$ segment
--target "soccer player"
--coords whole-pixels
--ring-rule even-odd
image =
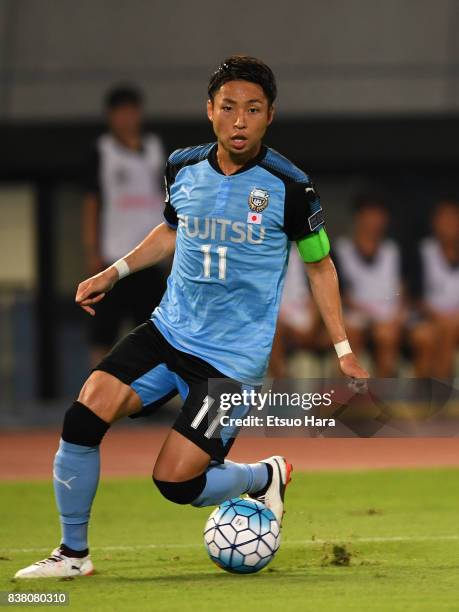
[[[181,413],[164,443],[153,470],[153,479],[160,492],[171,502],[196,506],[213,506],[244,493],[267,504],[281,523],[285,490],[291,468],[283,457],[276,456],[250,465],[224,461],[234,439],[221,429],[213,436],[218,404],[208,394],[208,378],[218,378],[254,386],[262,379],[268,362],[291,240],[296,242],[307,268],[315,300],[337,351],[343,374],[356,378],[368,378],[351,351],[344,328],[336,272],[330,257],[320,202],[308,176],[281,155],[261,144],[266,130],[273,118],[276,87],[273,72],[261,61],[247,56],[233,56],[224,61],[209,80],[207,112],[218,142],[177,150],[169,158],[166,170],[167,196],[163,223],[156,227],[135,249],[107,269],[79,285],[75,301],[92,316],[96,305],[121,277],[157,263],[175,251],[174,261],[165,296],[151,318],[120,341],[90,375],[79,395],[65,415],[62,436],[54,465],[54,483],[62,530],[61,544],[47,558],[17,572],[16,577],[25,578],[87,575],[93,571],[87,540],[88,521],[99,478],[99,444],[112,423],[125,416],[137,417],[151,412],[178,390],[184,401]]]

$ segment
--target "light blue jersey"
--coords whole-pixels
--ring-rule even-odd
[[[258,384],[265,374],[271,350],[288,258],[290,243],[322,228],[323,220],[321,205],[308,176],[278,153],[263,146],[259,155],[233,175],[225,176],[219,168],[216,155],[217,144],[213,143],[176,151],[169,157],[166,178],[168,196],[164,215],[167,223],[177,229],[175,257],[163,299],[152,315],[153,322],[171,345],[180,350],[199,357],[209,363],[223,374],[248,384]]]

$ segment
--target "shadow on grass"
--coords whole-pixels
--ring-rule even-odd
[[[278,583],[284,586],[287,580],[290,585],[293,582],[316,581],[318,577],[316,573],[312,574],[308,573],[307,569],[299,569],[297,570],[278,570],[256,574],[238,574],[206,572],[194,573],[187,573],[179,575],[169,576],[151,576],[131,577],[127,576],[110,574],[111,575],[98,574],[97,577],[100,581],[109,582],[115,582],[118,584],[141,584],[150,583],[158,585],[162,584],[174,586],[187,583],[200,584],[218,583],[223,584],[239,584],[241,580],[246,580],[255,581],[268,584]],[[342,576],[321,575],[321,581],[333,582],[337,580],[342,580]]]

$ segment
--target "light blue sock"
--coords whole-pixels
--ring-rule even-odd
[[[62,543],[77,552],[88,548],[87,532],[91,507],[98,485],[100,469],[100,459],[99,446],[91,447],[78,445],[66,442],[61,439],[58,451],[55,455],[53,477],[56,502],[60,515],[62,534]]]
[[[193,506],[200,507],[217,505],[228,499],[239,496],[244,493],[252,493],[261,489],[267,484],[268,476],[268,469],[265,463],[243,464],[227,461],[223,464],[211,465],[206,472],[206,484],[202,492],[192,503]]]

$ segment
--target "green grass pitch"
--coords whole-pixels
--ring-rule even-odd
[[[141,610],[234,610],[389,611],[459,610],[459,522],[458,518],[459,470],[447,469],[329,473],[296,473],[289,491],[281,548],[269,567],[257,575],[237,576],[225,573],[208,560],[202,541],[202,528],[211,509],[198,509],[173,505],[160,498],[148,479],[105,480],[101,482],[94,507],[90,537],[97,574],[91,577],[67,580],[13,581],[12,576],[17,569],[45,556],[60,541],[51,483],[0,483],[0,590],[42,591],[59,590],[70,593],[70,610],[120,611]]]

